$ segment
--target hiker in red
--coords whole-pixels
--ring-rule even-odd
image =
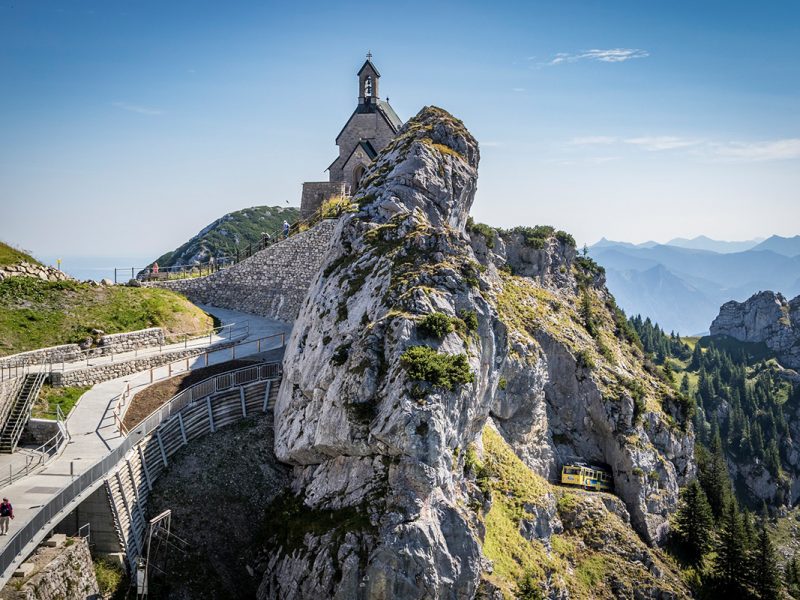
[[[0,503],[0,535],[7,535],[9,527],[10,520],[14,518],[12,505],[7,498],[3,498],[2,503]]]

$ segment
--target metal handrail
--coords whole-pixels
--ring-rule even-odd
[[[27,372],[32,367],[45,366],[49,372],[58,371],[60,366],[60,371],[65,371],[67,365],[85,361],[88,367],[92,358],[110,357],[111,362],[114,362],[114,356],[131,352],[130,350],[116,351],[100,348],[95,348],[76,352],[73,359],[52,360],[45,355],[29,361],[14,363],[9,360],[18,355],[0,358],[0,381],[4,380],[4,375],[7,370],[11,379],[11,370],[14,369],[17,375],[19,368],[23,368]],[[214,328],[201,335],[179,334],[184,336],[183,344],[184,348],[188,348],[190,342],[208,339],[210,345],[214,336],[227,335],[229,340],[243,332],[249,334],[249,320],[242,323],[233,323]],[[175,344],[159,344],[157,355],[173,351]],[[139,351],[154,351],[155,345],[133,350],[134,357],[138,357]],[[222,333],[227,329],[227,334]]]
[[[33,540],[39,531],[49,526],[53,520],[61,511],[81,494],[98,483],[124,458],[128,451],[136,445],[164,421],[178,413],[165,405],[146,418],[133,433],[127,436],[120,445],[86,471],[77,477],[39,510],[30,521],[12,536],[0,551],[0,585],[7,580],[9,569],[28,544]],[[273,366],[279,375],[281,371],[281,363],[266,363],[261,366]]]
[[[56,405],[56,414],[57,432],[52,437],[36,448],[31,451],[33,454],[26,457],[26,465],[15,474],[13,473],[11,464],[9,467],[9,474],[8,478],[0,481],[0,489],[4,486],[9,485],[25,476],[29,475],[32,470],[44,465],[52,458],[58,454],[62,444],[66,441],[70,441],[71,437],[65,423],[65,418],[59,405]]]
[[[125,390],[113,399],[112,417],[115,425],[122,435],[127,435],[128,431],[124,424],[124,418],[129,406],[128,402],[134,395],[129,383]],[[256,344],[256,351],[261,352],[263,342],[280,337],[281,343],[279,348],[285,346],[285,332],[252,340],[243,339],[232,346],[204,353],[205,359],[205,366],[208,366],[208,356],[215,352],[231,350],[232,360],[235,359],[235,349],[248,344]],[[264,365],[253,365],[251,366],[243,367],[212,376],[193,385],[178,393],[169,402],[187,392],[191,391],[193,402],[198,396],[195,389],[208,384],[210,380],[227,376],[238,371],[243,371]],[[150,369],[150,383],[164,379],[172,377],[172,366],[186,362],[188,372],[188,357],[171,363]],[[167,376],[154,380],[153,370],[162,368],[167,367]],[[215,382],[215,391],[227,389],[227,387],[220,387]]]
[[[19,418],[14,425],[10,432],[11,446],[12,453],[22,431],[28,420],[24,415],[30,412],[34,401],[38,395],[46,377],[45,373],[38,373],[32,384],[27,397],[20,413]],[[3,423],[2,435],[5,435],[8,422]],[[24,390],[24,382],[21,390]]]

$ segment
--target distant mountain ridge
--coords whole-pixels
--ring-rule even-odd
[[[733,252],[731,244],[742,244],[747,242],[718,242],[709,238],[689,240],[695,244],[721,248],[727,251],[715,251],[703,248],[690,248],[669,244],[634,244],[604,240],[590,248],[590,255],[600,264],[606,268],[608,285],[620,305],[630,314],[643,314],[658,322],[668,331],[673,330],[685,335],[705,333],[721,305],[731,300],[741,301],[762,290],[779,291],[791,297],[800,293],[800,256],[785,254],[793,251],[794,244],[800,244],[800,235],[790,239],[774,236],[743,251]]]
[[[259,241],[264,232],[273,235],[280,230],[284,220],[293,223],[299,219],[299,207],[257,206],[229,213],[211,223],[186,242],[174,250],[159,256],[156,260],[160,268],[206,263],[212,256],[217,260],[235,255],[237,249]]]
[[[752,249],[757,251],[768,250],[785,256],[794,257],[800,255],[800,234],[789,238],[775,235],[768,238],[757,245]]]
[[[751,249],[763,240],[757,239],[742,241],[725,241],[715,240],[703,235],[691,239],[683,238],[674,238],[664,245],[675,246],[690,249],[706,250],[721,253],[741,252]]]

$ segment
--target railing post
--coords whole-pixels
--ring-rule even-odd
[[[213,434],[215,431],[215,426],[212,409],[210,396],[206,396],[206,401],[210,430]]]

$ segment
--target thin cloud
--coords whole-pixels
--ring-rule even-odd
[[[648,151],[660,151],[671,150],[696,146],[702,143],[702,140],[690,139],[673,136],[646,136],[640,137],[625,139],[625,143],[643,148]]]
[[[665,135],[643,136],[626,138],[613,136],[589,136],[575,137],[567,142],[567,146],[572,147],[614,146],[618,148],[628,145],[647,152],[658,152],[681,151],[701,159],[717,161],[740,162],[758,162],[780,160],[791,160],[800,158],[800,138],[787,138],[757,141],[717,141],[707,139]]]
[[[754,162],[796,159],[800,158],[800,138],[788,138],[768,141],[714,143],[709,145],[710,154],[716,158],[733,161]]]
[[[114,102],[113,106],[122,110],[144,115],[155,116],[163,114],[163,110],[131,104],[124,102]]]
[[[552,59],[544,64],[552,66],[563,64],[575,63],[581,61],[591,61],[609,63],[619,63],[635,59],[648,57],[650,55],[648,51],[640,49],[615,48],[613,49],[593,49],[577,53],[558,53]]]
[[[572,139],[569,143],[571,145],[583,146],[596,145],[607,145],[616,143],[619,138],[611,136],[586,136],[584,137],[577,137]]]
[[[522,88],[518,87],[516,88],[512,88],[512,91],[518,93],[527,91],[526,90],[526,88]]]

